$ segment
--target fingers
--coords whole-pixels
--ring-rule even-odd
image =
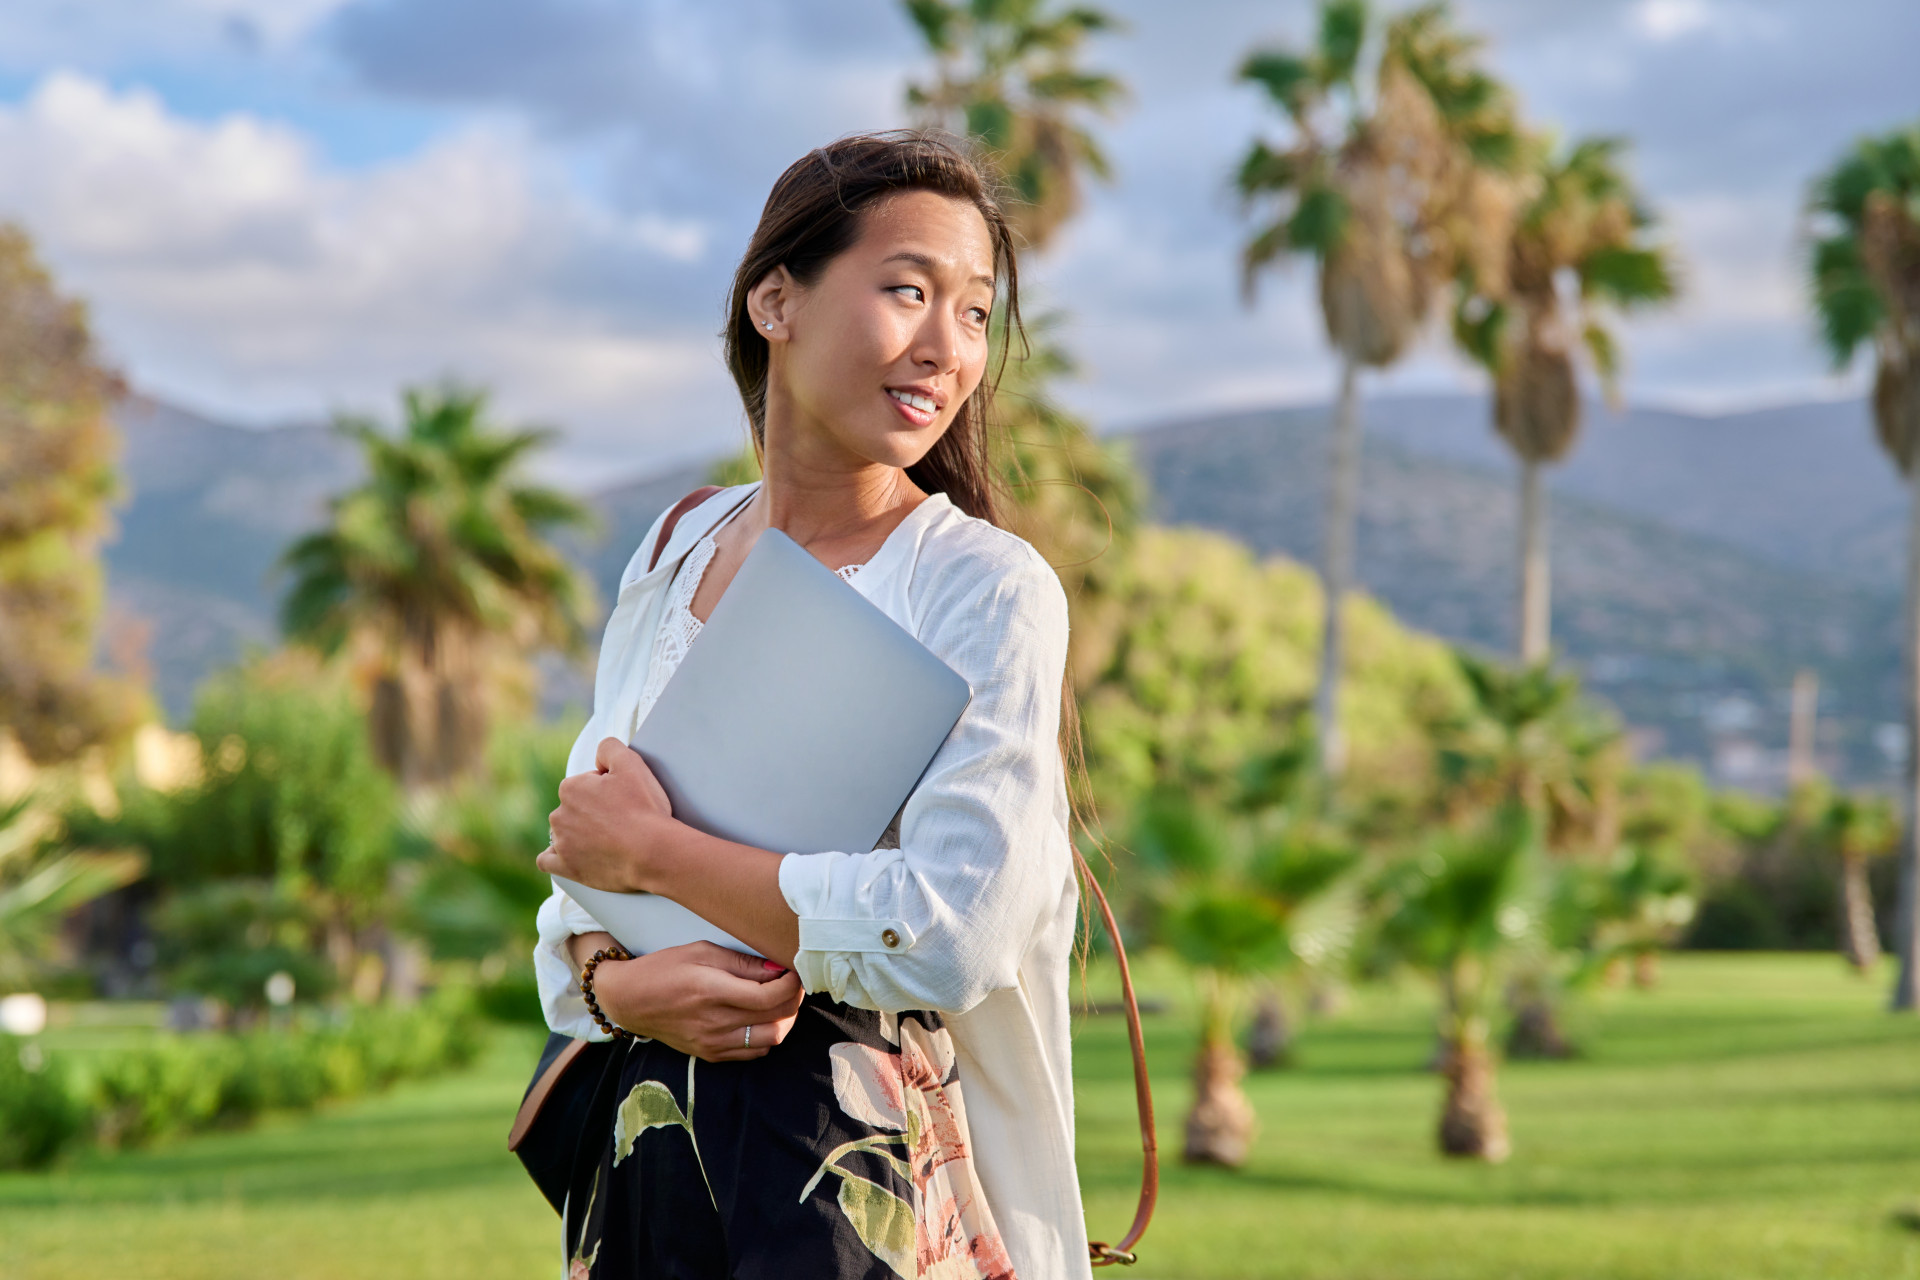
[[[715,991],[715,1002],[761,1018],[775,1018],[787,1016],[797,1010],[805,994],[796,975],[789,973],[780,978],[746,984],[736,980]]]
[[[596,767],[599,773],[603,774],[611,772],[621,764],[627,763],[624,758],[634,754],[625,742],[613,737],[606,737],[601,740],[596,751]]]
[[[770,961],[709,942],[703,941],[668,950],[684,950],[690,960],[754,982],[765,982],[789,972],[786,968]]]
[[[567,869],[563,861],[553,847],[549,847],[536,856],[536,867],[541,871],[551,875],[567,876]]]
[[[748,1027],[731,1028],[713,1033],[695,1056],[710,1062],[747,1061],[763,1057],[786,1038],[795,1023],[793,1016],[772,1021],[751,1024],[751,1035],[747,1034]]]

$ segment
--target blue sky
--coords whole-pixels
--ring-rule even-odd
[[[503,413],[563,428],[556,474],[591,484],[718,451],[739,439],[739,416],[714,341],[722,292],[769,184],[788,161],[841,132],[902,124],[902,86],[926,67],[914,33],[891,0],[61,0],[11,0],[0,11],[0,214],[26,224],[69,288],[89,299],[105,346],[138,387],[212,415],[260,424],[387,408],[400,384],[455,373],[496,387]],[[1626,328],[1631,399],[1711,409],[1851,393],[1813,345],[1800,282],[1798,210],[1807,178],[1856,136],[1920,116],[1920,7],[1909,0],[1459,0],[1532,117],[1571,134],[1620,133],[1685,266],[1688,295],[1673,311]],[[1026,267],[1038,300],[1065,312],[1063,331],[1084,369],[1067,396],[1106,428],[1212,409],[1323,399],[1332,380],[1304,268],[1270,281],[1251,312],[1237,296],[1234,262],[1242,227],[1224,175],[1269,113],[1228,74],[1251,45],[1304,38],[1313,20],[1309,3],[1114,0],[1128,29],[1094,43],[1089,61],[1122,74],[1134,94],[1101,130],[1118,172],[1046,258]],[[1382,392],[1474,387],[1436,338],[1376,385]]]

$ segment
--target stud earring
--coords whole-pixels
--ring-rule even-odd
[[[770,330],[773,326],[773,322],[769,321],[764,322],[764,327]]]

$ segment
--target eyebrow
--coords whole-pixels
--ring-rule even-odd
[[[938,265],[932,257],[915,251],[901,251],[889,256],[883,263],[902,261],[911,263],[931,272],[937,272]],[[993,277],[982,275],[974,275],[973,281],[986,285],[989,289],[996,288],[997,282]]]

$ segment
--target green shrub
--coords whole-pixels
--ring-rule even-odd
[[[86,1110],[70,1088],[62,1061],[45,1056],[36,1043],[0,1034],[0,1169],[44,1167],[85,1128]]]
[[[102,1058],[82,1089],[70,1086],[63,1061],[41,1055],[37,1046],[0,1036],[0,1168],[42,1166],[73,1142],[88,1137],[108,1149],[138,1148],[167,1137],[225,1125],[245,1125],[267,1110],[305,1110],[326,1099],[351,1097],[407,1078],[427,1076],[468,1065],[484,1043],[485,1027],[475,998],[466,990],[444,990],[414,1008],[358,1008],[335,1020],[313,1009],[288,1025],[236,1034],[159,1035],[150,1043]]]
[[[545,1022],[537,984],[529,967],[525,972],[511,972],[475,991],[475,999],[479,1011],[489,1020],[511,1025],[530,1025],[544,1028]]]
[[[335,987],[335,973],[313,940],[323,936],[326,922],[312,895],[266,880],[221,880],[174,892],[152,915],[161,968],[169,990],[216,997],[234,1009],[256,1011],[266,1008],[265,986],[270,976],[281,971],[291,975],[302,998],[324,997]]]
[[[109,1057],[95,1071],[92,1085],[97,1141],[109,1148],[138,1148],[170,1134],[209,1127],[218,1117],[233,1058],[230,1046],[219,1042],[201,1042],[179,1037],[166,1037],[151,1045]]]

